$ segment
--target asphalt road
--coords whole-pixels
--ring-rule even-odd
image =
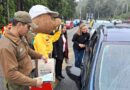
[[[62,72],[65,77],[65,79],[64,79],[58,83],[54,90],[78,90],[76,85],[74,81],[73,81],[68,77],[66,73],[65,68],[67,65],[65,62],[63,64],[63,72]],[[73,46],[72,40],[73,34],[77,31],[78,27],[74,27],[73,29],[69,29],[67,30],[68,38],[69,54],[69,64],[68,65],[73,65],[74,63],[74,55],[72,46]]]

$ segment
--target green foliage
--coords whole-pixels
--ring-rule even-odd
[[[3,7],[4,6],[0,5],[0,15],[3,11]]]
[[[67,18],[68,19],[72,18],[74,16],[76,4],[74,0],[48,0],[48,4],[47,5],[51,10],[58,11],[60,14],[61,15]],[[53,4],[52,5],[52,3],[53,3]]]
[[[118,16],[114,16],[114,18],[119,19],[126,19],[130,18],[130,12],[128,13],[122,14]]]
[[[29,11],[30,8],[34,5],[40,4],[43,5],[47,6],[47,0],[24,0],[24,9],[25,11]]]
[[[2,16],[4,9],[2,5],[0,5],[0,29],[4,23],[5,25],[5,18]]]
[[[38,4],[46,6],[50,9],[56,11],[60,13],[60,15],[68,18],[72,18],[74,14],[76,5],[75,0],[5,0],[7,1],[2,1],[4,2],[0,3],[0,23],[3,24],[7,24],[10,17],[11,18],[12,18],[14,14],[18,9],[18,7],[26,11],[30,11],[28,10],[34,5]],[[19,4],[21,4],[22,2],[22,7],[19,6]]]
[[[78,7],[79,7],[83,10],[81,10],[77,8],[76,10],[77,12],[75,13],[80,13],[80,11],[82,11],[82,15],[81,16],[85,19],[86,14],[94,13],[92,14],[94,14],[94,18],[99,18],[97,19],[102,18],[111,18],[119,16],[121,18],[127,18],[129,14],[128,14],[130,11],[130,0],[80,0],[79,5],[78,3]],[[84,7],[84,3],[86,4]]]
[[[13,0],[9,0],[8,4],[9,6],[8,10],[9,8],[9,18],[12,18],[14,14],[14,13],[16,10],[15,1]]]

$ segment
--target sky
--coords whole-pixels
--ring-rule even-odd
[[[76,0],[74,1],[79,2],[79,0]]]

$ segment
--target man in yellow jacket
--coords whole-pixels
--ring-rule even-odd
[[[89,24],[89,28],[92,28],[94,23],[94,19],[91,19]]]

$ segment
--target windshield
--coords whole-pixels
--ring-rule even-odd
[[[108,43],[110,44],[105,43],[103,46],[103,49],[102,49],[99,57],[98,60],[96,68],[95,79],[95,87],[96,89],[94,90],[130,90],[130,45],[126,44],[121,44],[120,46],[118,42],[118,44],[112,44]]]

